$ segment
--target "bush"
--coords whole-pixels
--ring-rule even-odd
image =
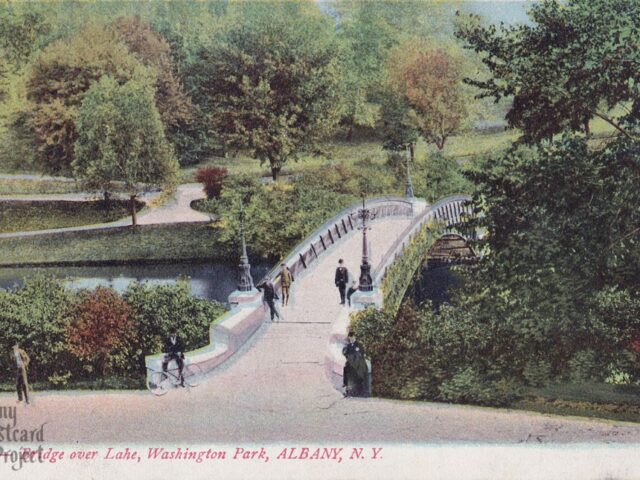
[[[210,324],[226,310],[222,304],[192,297],[187,281],[181,281],[176,285],[151,286],[133,283],[122,296],[109,288],[99,287],[95,290],[78,292],[64,287],[60,280],[39,276],[25,281],[25,286],[7,290],[0,289],[0,345],[9,346],[18,341],[31,357],[30,380],[50,388],[78,387],[93,388],[96,379],[103,389],[106,381],[114,380],[113,386],[139,387],[146,371],[144,355],[161,352],[163,339],[171,326],[177,327],[188,350],[208,344]],[[14,365],[10,355],[0,355],[0,381],[13,382]]]
[[[30,378],[35,381],[65,373],[68,365],[73,364],[73,358],[67,348],[65,331],[66,319],[77,300],[76,293],[65,288],[60,281],[41,275],[26,279],[24,285],[10,290],[0,290],[0,345],[7,349],[17,341],[30,357]],[[14,366],[9,355],[0,355],[0,367],[2,372],[13,372]]]
[[[179,280],[177,284],[155,286],[135,282],[129,285],[123,296],[124,299],[132,309],[137,331],[137,336],[132,342],[132,351],[136,352],[137,360],[136,364],[138,371],[145,371],[144,356],[161,352],[164,339],[168,334],[170,328],[174,326],[185,343],[185,349],[190,350],[205,346],[209,341],[209,333],[210,325],[225,312],[225,308],[221,303],[194,297],[191,293],[188,280]]]
[[[113,370],[114,364],[118,363],[121,369],[129,363],[128,358],[130,354],[128,350],[131,340],[136,337],[136,330],[132,320],[132,311],[129,305],[113,290],[105,287],[98,287],[93,291],[82,292],[79,302],[72,311],[66,330],[69,351],[82,361],[88,361],[95,371],[103,378],[109,371]]]
[[[449,379],[443,381],[439,388],[439,396],[442,400],[450,402],[463,403],[492,404],[493,396],[491,387],[473,367],[467,367],[454,375]]]
[[[604,372],[603,367],[597,360],[596,352],[592,350],[583,350],[575,353],[575,355],[569,360],[569,377],[572,382],[577,383],[602,378]]]
[[[533,359],[527,362],[523,370],[523,376],[528,385],[535,386],[543,386],[547,384],[551,377],[551,365],[549,361],[544,359]]]
[[[204,168],[200,168],[197,172],[196,178],[198,182],[203,183],[205,192],[208,199],[219,199],[222,191],[224,182],[228,175],[228,170],[224,167],[208,167]]]

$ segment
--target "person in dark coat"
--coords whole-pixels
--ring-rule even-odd
[[[344,266],[344,262],[342,258],[338,261],[339,265],[336,270],[335,275],[335,284],[339,291],[341,300],[339,304],[343,305],[345,304],[346,290],[346,286],[348,282],[349,276],[348,270]]]
[[[364,355],[364,349],[360,343],[356,341],[354,332],[349,332],[347,343],[343,349],[342,353],[346,358],[346,362],[343,371],[343,386],[345,389],[345,396],[365,396],[367,393],[368,377],[368,367]]]
[[[179,372],[180,383],[184,388],[184,379],[183,375],[184,361],[184,352],[185,348],[182,339],[177,334],[176,328],[170,328],[169,335],[165,340],[164,345],[164,358],[162,364],[162,370],[167,373],[168,365],[172,360],[175,360],[177,364]]]
[[[280,321],[280,315],[277,309],[275,304],[275,300],[280,299],[275,291],[275,287],[271,280],[267,280],[255,287],[260,291],[263,291],[263,301],[269,305],[271,321],[273,321],[276,316]]]

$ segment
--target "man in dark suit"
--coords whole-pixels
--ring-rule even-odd
[[[341,352],[346,358],[346,362],[343,371],[343,386],[345,389],[345,396],[365,396],[367,393],[368,369],[364,355],[364,349],[360,343],[356,341],[354,332],[349,332],[347,343]]]
[[[275,305],[275,300],[279,298],[275,291],[275,286],[271,280],[268,279],[256,287],[259,291],[263,291],[263,300],[269,307],[271,320],[272,322],[276,316],[280,321],[280,315]]]
[[[344,267],[344,263],[343,259],[340,259],[338,268],[336,269],[335,276],[335,285],[339,290],[341,299],[340,304],[345,305],[346,287],[349,277],[348,271],[346,267]]]
[[[168,365],[172,360],[176,361],[179,371],[180,384],[184,388],[184,379],[183,375],[184,361],[184,344],[181,338],[177,334],[177,330],[174,328],[170,328],[169,335],[165,340],[164,347],[164,358],[162,364],[162,368],[165,373],[168,369]]]

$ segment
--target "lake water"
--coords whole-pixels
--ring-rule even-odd
[[[111,287],[120,292],[124,291],[132,281],[146,282],[152,284],[168,284],[175,283],[178,277],[189,277],[192,293],[199,297],[222,302],[226,302],[230,293],[236,289],[237,279],[237,267],[233,265],[208,263],[195,263],[188,262],[173,264],[78,267],[13,268],[0,268],[0,288],[9,288],[15,285],[23,285],[25,277],[41,274],[49,275],[62,279],[68,279],[68,285],[75,288],[94,288],[100,285]],[[266,263],[253,266],[251,272],[255,282],[260,280],[272,267]]]

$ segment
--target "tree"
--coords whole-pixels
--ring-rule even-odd
[[[77,121],[78,137],[75,147],[75,158],[72,165],[75,175],[104,190],[108,189],[112,181],[122,180],[129,193],[131,202],[132,224],[137,225],[135,199],[139,192],[153,185],[170,185],[175,178],[178,166],[170,146],[165,137],[162,124],[154,102],[153,76],[143,69],[139,73],[139,77],[120,85],[113,78],[106,76],[92,86],[87,93],[81,106]]]
[[[403,38],[409,35],[424,38],[439,38],[451,35],[453,25],[450,20],[453,13],[450,6],[433,2],[406,1],[400,2],[373,2],[364,0],[356,0],[347,2],[328,2],[332,13],[336,16],[337,32],[342,48],[339,56],[342,80],[341,84],[343,109],[341,123],[347,127],[347,141],[351,140],[354,127],[374,127],[381,116],[380,108],[385,98],[381,93],[384,76],[384,67],[394,47],[401,43]]]
[[[398,152],[403,151],[409,148],[412,162],[415,154],[415,147],[418,137],[418,130],[409,115],[410,107],[406,99],[401,95],[389,90],[384,97],[381,104],[381,108],[382,126],[381,130],[383,142],[383,148],[393,152]]]
[[[248,148],[261,163],[268,162],[275,180],[283,165],[303,151],[312,151],[316,146],[317,140],[336,123],[339,107],[337,100],[338,72],[335,55],[336,45],[332,22],[311,3],[253,3],[238,5],[237,22],[224,37],[222,41],[200,52],[197,70],[194,74],[213,128],[228,146]]]
[[[146,66],[155,68],[157,72],[155,101],[165,127],[167,136],[174,145],[181,131],[188,128],[192,122],[194,113],[191,101],[174,72],[169,44],[146,23],[141,21],[139,16],[133,17],[120,17],[113,22],[113,27],[116,31],[120,40],[127,46],[129,50],[140,62]]]
[[[9,5],[0,5],[0,48],[1,56],[15,67],[23,66],[34,51],[38,44],[38,38],[48,33],[50,26],[46,21],[43,15],[39,12],[26,9],[21,5]]]
[[[34,62],[28,75],[26,87],[27,98],[30,102],[27,107],[27,123],[34,137],[40,163],[49,171],[59,172],[68,170],[73,160],[74,145],[77,139],[76,118],[85,93],[91,85],[105,75],[109,75],[117,81],[123,83],[130,79],[140,64],[117,38],[114,32],[106,28],[97,26],[89,26],[79,34],[68,40],[60,40],[51,44],[43,50]]]
[[[99,287],[93,291],[84,293],[83,297],[73,310],[66,328],[67,339],[69,350],[81,360],[88,361],[94,364],[99,373],[104,377],[116,356],[124,349],[136,334],[131,307],[113,290],[105,287]]]
[[[407,117],[427,142],[433,142],[439,149],[443,149],[447,138],[460,128],[467,114],[462,87],[462,59],[451,50],[447,51],[443,48],[438,48],[417,39],[411,39],[400,45],[390,57],[387,68],[388,81],[391,91],[405,100],[410,108],[407,113]]]
[[[635,46],[640,38],[640,3],[623,0],[570,0],[566,2],[547,0],[533,6],[528,12],[533,24],[508,27],[483,26],[476,16],[463,17],[456,34],[467,42],[467,46],[480,54],[491,75],[487,79],[471,78],[466,81],[479,88],[481,96],[499,99],[513,96],[513,103],[506,117],[510,126],[523,130],[522,141],[530,143],[549,138],[565,129],[589,132],[591,120],[597,117],[610,124],[618,133],[628,137],[639,138],[629,127],[629,123],[637,124],[640,114],[640,93],[638,89],[640,78],[640,53]]]

